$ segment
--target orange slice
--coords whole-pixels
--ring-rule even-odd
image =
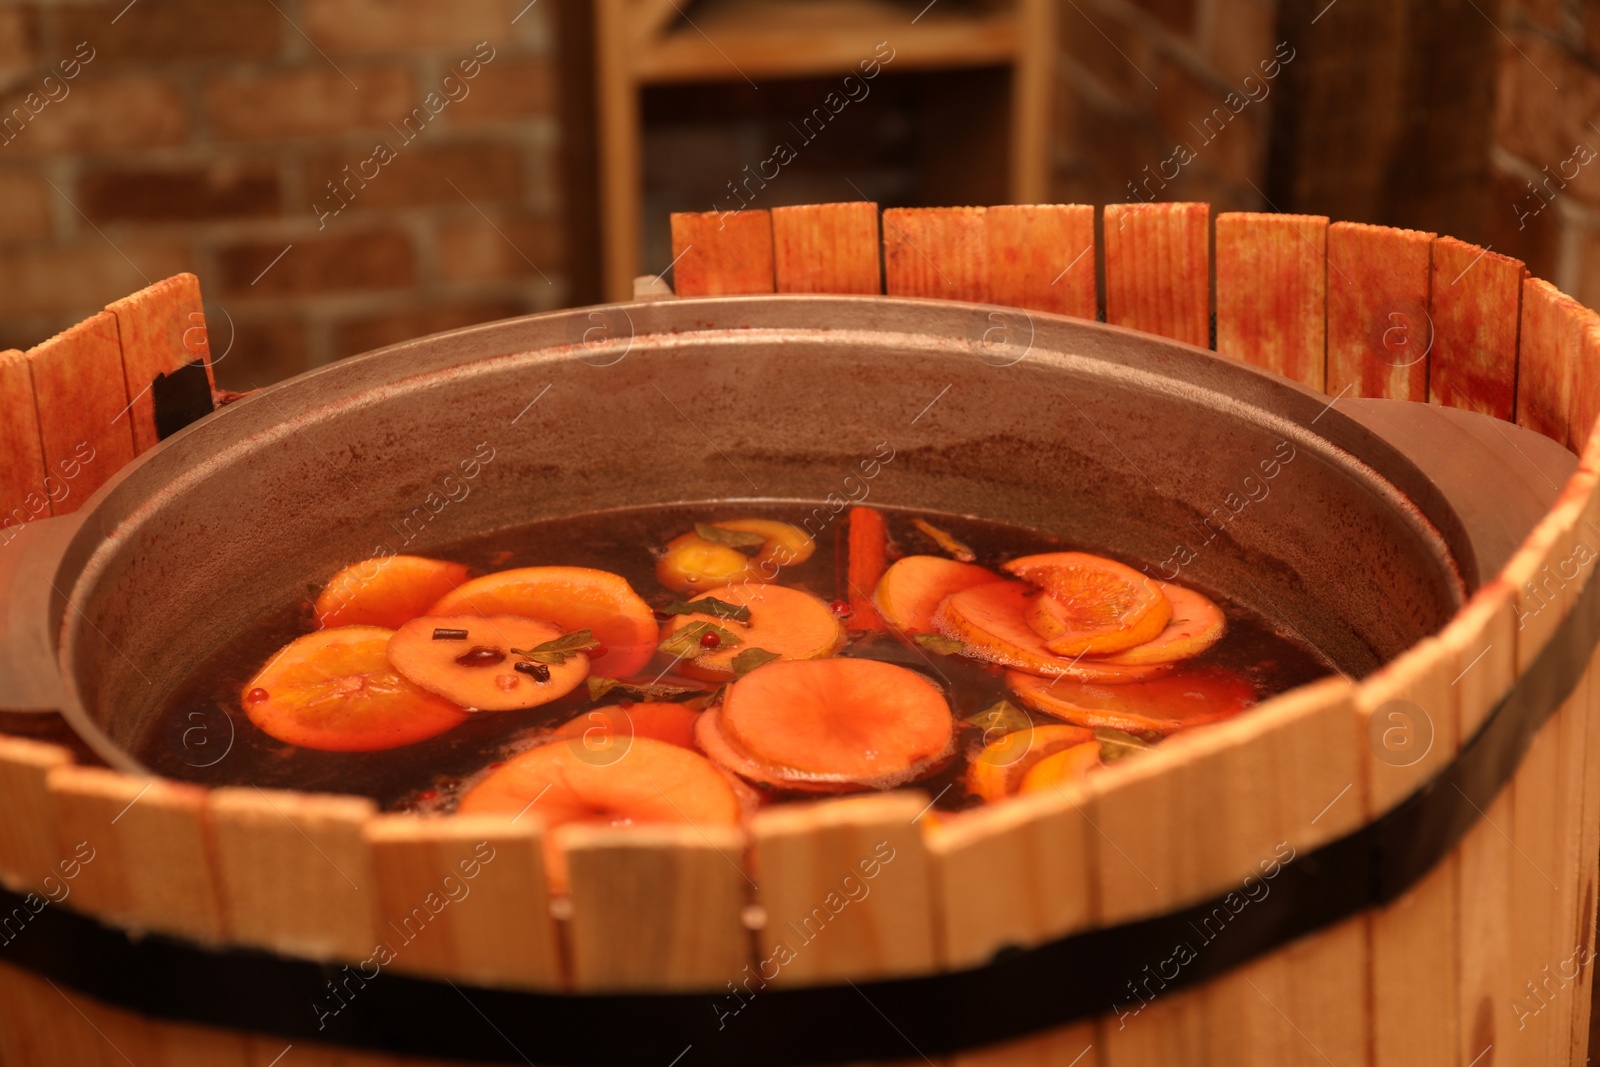
[[[1062,677],[1114,684],[1147,679],[1170,669],[1170,663],[1135,666],[1108,664],[1098,659],[1057,657],[1046,648],[1041,637],[1029,627],[1023,615],[1030,597],[1040,595],[1022,582],[1000,581],[963,590],[944,599],[933,620],[942,634],[963,642],[965,655],[1053,678]]]
[[[370,559],[345,567],[333,576],[317,597],[315,607],[319,628],[355,625],[372,625],[395,629],[410,620],[426,613],[429,607],[446,594],[468,580],[468,568],[462,564],[409,555],[396,555]]]
[[[350,626],[321,630],[302,636],[288,645],[242,687],[242,707],[252,722],[273,738],[302,747],[330,751],[374,751],[412,744],[435,736],[465,721],[469,714],[453,703],[406,680],[388,661],[385,650],[394,631],[374,626]]]
[[[906,556],[888,567],[877,586],[875,596],[876,605],[889,625],[902,635],[934,632],[933,616],[940,603],[947,597],[964,589],[1004,580],[1000,576],[981,566],[929,555]]]
[[[512,569],[473,579],[438,600],[426,613],[432,615],[519,615],[551,623],[568,633],[588,628],[603,647],[590,654],[590,674],[619,678],[638,672],[653,655],[659,632],[652,610],[620,575],[590,568],[550,566]]]
[[[1115,654],[1097,658],[1098,662],[1131,666],[1174,662],[1195,656],[1213,646],[1225,634],[1226,624],[1224,613],[1216,604],[1197,592],[1171,584],[1162,584],[1162,590],[1172,607],[1172,615],[1163,630],[1150,641]]]
[[[796,565],[810,558],[815,550],[815,542],[802,528],[778,521],[758,519],[736,519],[705,524],[715,529],[759,536],[764,539],[757,554],[749,557],[734,547],[708,539],[693,531],[672,539],[657,566],[657,577],[666,588],[683,593],[700,593],[732,584],[769,582],[776,578],[782,567]]]
[[[1021,782],[1020,791],[1025,794],[1055,789],[1068,783],[1082,778],[1103,765],[1098,742],[1091,741],[1060,750],[1036,762],[1026,773]]]
[[[458,810],[464,814],[505,813],[518,816],[527,811],[541,816],[546,827],[546,860],[552,889],[563,893],[567,885],[565,854],[548,831],[573,822],[613,824],[672,823],[705,826],[737,825],[741,816],[741,803],[729,783],[712,763],[703,756],[666,742],[637,736],[621,760],[605,762],[585,758],[583,748],[560,740],[517,755],[482,779],[462,797]]]
[[[1255,688],[1243,677],[1227,669],[1210,665],[1195,665],[1147,681],[1118,685],[1099,685],[1062,678],[1055,681],[1016,671],[1007,671],[1006,684],[1027,707],[1086,728],[1107,727],[1138,735],[1164,736],[1192,727],[1227,719],[1252,706],[1256,700]]]
[[[620,759],[637,738],[648,738],[691,750],[695,748],[695,724],[702,714],[677,703],[644,701],[629,705],[613,704],[586,711],[558,728],[551,736],[568,739],[581,745],[599,759]]]
[[[442,616],[430,615],[416,618],[400,627],[389,640],[387,654],[390,663],[410,681],[465,708],[481,711],[501,711],[530,708],[554,701],[575,689],[588,675],[588,657],[581,652],[570,653],[563,664],[523,662],[511,649],[528,650],[562,636],[562,630],[549,623],[523,616]]]
[[[1026,556],[1005,564],[1003,569],[1043,589],[1045,594],[1029,604],[1024,617],[1031,627],[1045,639],[1047,649],[1058,656],[1107,655],[1141,644],[1157,636],[1170,618],[1171,607],[1154,580],[1115,561],[1087,553],[1063,552]]]
[[[719,709],[718,725],[725,738],[755,761],[810,780],[871,784],[881,787],[907,782],[949,753],[954,729],[951,711],[941,691],[919,673],[891,664],[859,658],[768,663],[731,685]]]
[[[1016,792],[1031,769],[1042,760],[1064,750],[1094,742],[1093,732],[1081,727],[1066,725],[1041,725],[1011,732],[988,744],[968,765],[966,779],[968,791],[992,803]]]
[[[715,590],[714,598],[728,604],[749,609],[749,619],[743,623],[709,614],[678,615],[666,624],[662,639],[698,623],[711,623],[737,636],[739,645],[715,644],[684,660],[675,668],[692,677],[723,681],[733,678],[735,659],[743,650],[759,648],[786,660],[806,660],[831,656],[844,642],[846,634],[828,604],[807,593],[777,585],[752,584]]]

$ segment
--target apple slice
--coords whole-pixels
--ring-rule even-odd
[[[886,621],[895,631],[906,636],[934,632],[933,615],[942,601],[952,594],[968,588],[1005,580],[1000,576],[982,566],[929,555],[906,556],[890,565],[877,586],[875,594],[876,605]]]
[[[589,675],[588,657],[580,651],[546,658],[552,662],[536,662],[517,655],[512,649],[529,650],[562,637],[562,631],[552,624],[522,616],[429,616],[414,619],[398,629],[388,642],[387,657],[397,670],[413,683],[472,711],[503,711],[530,708],[554,701],[575,689]]]
[[[322,589],[314,604],[319,628],[354,625],[371,625],[394,629],[423,614],[439,599],[468,580],[469,569],[463,564],[410,555],[371,558],[346,567],[334,575]]]
[[[663,630],[663,643],[670,648],[673,637],[692,628],[703,635],[682,652],[678,670],[692,677],[718,681],[732,680],[736,672],[735,661],[740,654],[756,648],[784,660],[816,659],[833,655],[845,641],[846,634],[828,604],[807,593],[777,585],[754,584],[726,587],[713,591],[710,597],[734,609],[748,610],[748,618],[743,621],[710,612],[674,616]],[[723,640],[712,628],[731,635],[732,640]]]
[[[1029,708],[1086,728],[1106,727],[1141,736],[1166,736],[1188,728],[1231,718],[1256,703],[1255,689],[1247,679],[1225,668],[1211,665],[1190,665],[1161,677],[1128,684],[1102,685],[1065,678],[1052,680],[1017,671],[1006,672],[1007,687]]]

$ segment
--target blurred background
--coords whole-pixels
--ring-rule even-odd
[[[353,353],[455,326],[626,295],[631,277],[669,268],[668,212],[865,199],[887,206],[1206,199],[1218,209],[1302,212],[1445,232],[1510,254],[1592,307],[1600,300],[1600,5],[1572,0],[694,0],[0,0],[0,347],[27,348],[148,282],[185,269],[201,276],[220,385],[249,389]]]

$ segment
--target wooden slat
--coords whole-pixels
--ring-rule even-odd
[[[1429,363],[1429,400],[1448,406],[1473,410],[1509,421],[1514,415],[1519,314],[1524,268],[1520,261],[1445,236],[1434,242],[1430,310],[1435,332]]]
[[[864,201],[773,208],[771,215],[776,292],[784,293],[833,293],[874,295],[882,292],[878,205]]]
[[[988,244],[983,207],[951,207],[947,208],[891,208],[883,213],[883,232],[886,294],[893,296],[929,297],[979,302],[989,300]]]
[[[319,959],[365,960],[374,947],[376,893],[369,849],[362,828],[376,811],[368,799],[228,787],[211,791],[209,809],[225,923],[233,941]]]
[[[1021,205],[989,207],[985,214],[989,269],[989,302],[1092,319],[1097,315],[1096,268],[1094,249],[1094,208],[1090,205]]]
[[[1457,856],[1448,856],[1416,886],[1393,903],[1370,911],[1373,1067],[1459,1066],[1458,983]],[[1366,766],[1368,820],[1381,816],[1451,760],[1458,748],[1455,703],[1449,688],[1455,659],[1436,639],[1426,639],[1358,686],[1356,694]]]
[[[744,848],[743,834],[735,827],[651,826],[625,827],[573,825],[560,831],[558,841],[567,853],[571,888],[570,957],[575,991],[681,990],[722,990],[728,982],[741,983],[757,967],[742,914],[754,885],[740,866]]]
[[[682,297],[772,293],[775,287],[773,237],[770,213],[765,210],[745,210],[735,212],[673,213],[671,218],[674,293]]]
[[[0,529],[52,515],[43,449],[29,365],[24,354],[16,350],[0,351]]]
[[[116,317],[104,311],[28,351],[33,378],[46,468],[56,477],[66,470],[75,470],[66,495],[53,506],[57,515],[74,512],[92,493],[135,456]]]
[[[1433,234],[1358,223],[1334,222],[1329,226],[1327,241],[1328,263],[1327,277],[1328,321],[1326,392],[1330,395],[1422,401],[1427,398],[1429,350],[1435,333],[1428,314]]]
[[[1156,334],[1204,348],[1210,348],[1210,208],[1208,204],[1180,203],[1107,204],[1104,217],[1107,322]]]
[[[367,821],[364,832],[371,851],[378,903],[377,940],[393,948],[395,970],[451,978],[483,985],[550,989],[560,986],[562,978],[554,923],[551,917],[543,852],[543,825],[534,817],[519,821],[493,816],[460,816],[438,820],[396,814]]]
[[[1282,374],[1320,391],[1325,385],[1327,302],[1327,235],[1329,220],[1323,216],[1246,213],[1224,213],[1216,219],[1215,252],[1217,324],[1217,351]]]
[[[1304,852],[1359,825],[1364,815],[1352,797],[1359,794],[1360,766],[1351,743],[1355,728],[1348,681],[1336,677],[1281,697],[1252,714],[1169,739],[1151,753],[1091,779],[1089,815],[1098,831],[1093,838],[1102,924],[1169,912],[1173,903],[1202,899],[1230,890],[1276,856],[1279,842]]]
[[[1574,377],[1582,357],[1582,343],[1586,322],[1580,305],[1540,278],[1526,278],[1523,284],[1517,373],[1516,422],[1566,446],[1570,442],[1570,414]]]
[[[1583,454],[1600,416],[1600,315],[1584,307],[1578,314],[1583,323],[1579,344],[1578,363],[1574,371],[1569,416],[1569,448],[1578,454]]]
[[[1089,874],[1093,832],[1081,810],[1085,799],[1080,789],[1017,797],[964,815],[928,833],[941,929],[942,965],[951,969],[982,964],[1004,945],[1027,947],[1088,926],[1094,918]]]
[[[105,310],[116,316],[121,349],[126,392],[131,401],[128,417],[131,422],[136,453],[142,453],[158,442],[152,384],[159,375],[171,373],[197,359],[204,360],[208,380],[216,387],[211,369],[209,345],[198,277],[182,272],[107,306]]]
[[[50,773],[47,783],[55,810],[59,854],[66,857],[87,846],[93,850],[94,861],[86,863],[71,887],[75,906],[129,926],[212,943],[223,940],[221,909],[211,871],[203,824],[204,789],[159,779],[138,778],[100,768],[60,767]]]
[[[910,792],[865,796],[812,805],[769,808],[752,819],[756,883],[766,922],[757,936],[759,959],[782,962],[774,984],[793,985],[927,972],[936,964],[929,864],[920,828],[912,822],[928,804],[923,794]]]
[[[0,735],[0,811],[5,813],[0,820],[0,883],[15,891],[41,890],[45,876],[57,874],[57,863],[61,860],[54,823],[55,813],[47,786],[47,777],[53,769],[71,764],[71,755],[62,747]]]
[[[85,1016],[99,1013],[97,1006],[74,990],[56,985],[23,970],[0,964],[0,1055],[7,1067],[17,1064],[29,1067],[111,1067],[128,1062],[111,1047],[105,1034],[98,1033]],[[132,1052],[142,1054],[145,1050],[142,1044]]]
[[[1026,1038],[952,1055],[946,1062],[947,1067],[1102,1067],[1105,1063],[1098,1049],[1095,1021],[1085,1021]]]

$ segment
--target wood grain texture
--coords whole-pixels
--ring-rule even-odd
[[[581,991],[721,990],[730,982],[739,985],[754,973],[757,984],[772,973],[758,967],[742,914],[754,887],[740,865],[744,850],[743,834],[735,827],[650,826],[622,827],[573,825],[558,832],[558,840],[568,856],[572,911],[569,934],[573,989]]]
[[[116,317],[104,311],[28,351],[37,404],[46,469],[68,481],[68,491],[54,506],[55,515],[71,513],[135,456]]]
[[[374,949],[375,913],[378,895],[363,826],[376,812],[371,801],[360,798],[230,787],[214,789],[209,795],[209,815],[226,926],[233,941],[319,959],[365,960]]]
[[[444,820],[393,814],[368,820],[363,831],[371,853],[377,896],[377,940],[393,949],[395,971],[456,979],[481,986],[552,989],[563,985],[555,925],[551,917],[543,849],[543,827],[535,817],[517,821],[496,816],[455,816]]]
[[[1587,324],[1579,304],[1542,279],[1526,278],[1523,283],[1517,372],[1516,423],[1567,446],[1571,440],[1570,421],[1574,378],[1581,363],[1583,335]]]
[[[885,266],[885,292],[891,296],[929,297],[978,302],[989,301],[989,248],[985,223],[986,209],[979,207],[952,207],[944,208],[890,208],[883,213],[883,235]]]
[[[1096,319],[1097,305],[1094,241],[1094,208],[1090,205],[1014,205],[990,207],[985,212],[989,270],[988,300],[997,304]]]
[[[1569,415],[1569,448],[1580,454],[1584,453],[1600,417],[1600,316],[1584,307],[1578,312],[1583,325],[1579,341],[1578,362],[1574,370]]]
[[[0,810],[6,814],[0,821],[0,882],[13,891],[24,892],[42,890],[45,876],[60,876],[56,865],[64,858],[60,855],[55,827],[55,810],[46,784],[49,772],[72,763],[71,755],[62,747],[0,735]]]
[[[1276,372],[1320,391],[1325,387],[1327,304],[1327,235],[1329,220],[1324,216],[1247,213],[1223,213],[1216,220],[1215,246],[1217,351]]]
[[[184,272],[161,281],[110,305],[104,309],[115,316],[121,348],[126,393],[130,400],[129,414],[136,453],[142,453],[158,443],[152,383],[159,375],[171,373],[197,359],[203,360],[210,385],[215,389],[207,331],[198,277]]]
[[[935,933],[929,862],[920,828],[913,822],[928,804],[922,793],[906,792],[873,795],[802,806],[769,808],[752,819],[755,882],[766,919],[757,939],[759,961],[774,961],[779,971],[773,985],[794,985],[926,972],[936,966]]]
[[[1518,330],[1521,293],[1525,271],[1522,262],[1445,236],[1434,241],[1430,311],[1435,332],[1429,363],[1429,401],[1512,420],[1516,408]]]
[[[1204,348],[1210,348],[1210,208],[1208,204],[1182,203],[1107,204],[1104,217],[1107,322],[1163,336]]]
[[[85,863],[71,890],[77,906],[130,927],[175,935],[214,944],[224,939],[220,902],[212,874],[204,824],[205,791],[200,787],[159,779],[139,778],[100,768],[71,766],[53,769],[46,780],[56,815],[58,852],[65,857],[86,846],[93,850],[94,861]]]
[[[941,964],[948,968],[974,966],[988,961],[1002,946],[1029,946],[1087,927],[1093,919],[1091,884],[1093,831],[1080,810],[1085,800],[1080,788],[1065,791],[1014,797],[1004,804],[983,807],[928,832],[928,845],[933,866],[943,954]]]
[[[1171,738],[1148,755],[1092,777],[1087,814],[1092,821],[1101,923],[1119,922],[1169,911],[1173,905],[1232,892],[1298,851],[1307,851],[1360,825],[1360,763],[1352,747],[1356,728],[1348,681],[1333,678],[1277,698],[1252,714]]]
[[[674,292],[681,297],[772,293],[775,287],[773,233],[770,213],[764,209],[733,212],[675,213],[671,216]]]
[[[1369,911],[1373,1062],[1376,1067],[1411,1065],[1459,1065],[1457,888],[1459,859],[1453,854],[1442,860],[1423,880],[1391,904]],[[1436,639],[1425,639],[1363,682],[1356,690],[1360,744],[1365,760],[1367,819],[1384,814],[1455,757],[1458,745],[1455,701],[1450,690],[1454,658]]]
[[[1330,395],[1424,401],[1428,394],[1428,361],[1435,331],[1428,311],[1434,234],[1358,223],[1334,222],[1328,228],[1327,314],[1328,320],[1326,392]]]
[[[874,295],[882,292],[879,208],[874,202],[850,202],[773,208],[771,215],[776,291],[782,293],[833,293]]]
[[[46,481],[47,474],[29,363],[22,352],[15,350],[0,351],[0,529],[52,515],[50,492],[54,485]]]
[[[1096,1024],[1093,1020],[1053,1029],[1040,1034],[971,1051],[953,1054],[944,1061],[944,1067],[1103,1067],[1104,1062],[1098,1050]]]

